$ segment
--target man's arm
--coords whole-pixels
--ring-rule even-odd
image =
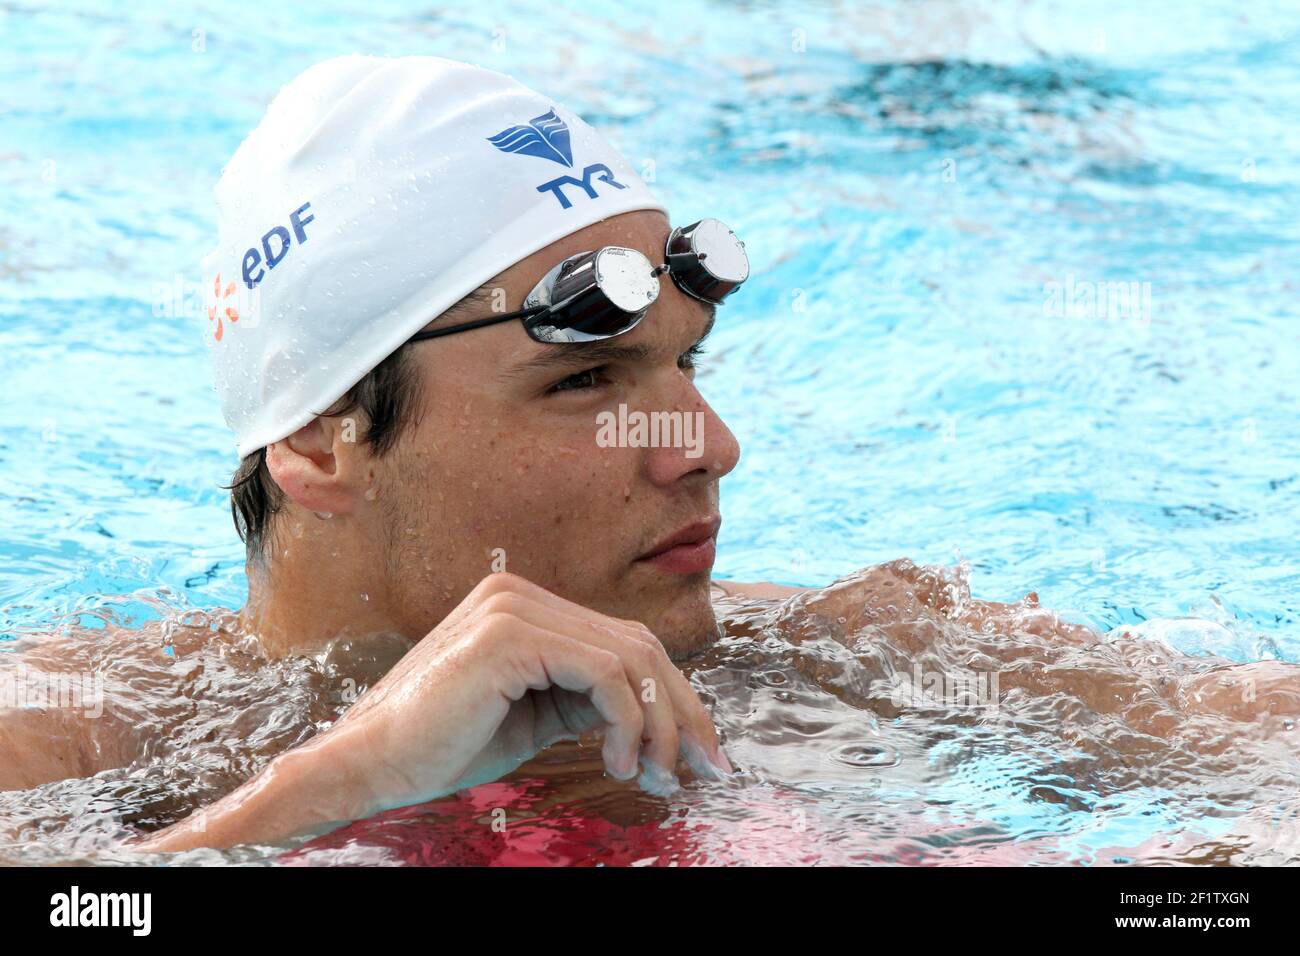
[[[569,602],[529,581],[505,572],[488,575],[452,612],[326,730],[300,746],[280,754],[239,789],[185,819],[132,845],[142,850],[165,851],[277,842],[393,808],[417,804],[506,775],[554,741],[603,730],[602,758],[608,774],[658,792],[673,775],[679,756],[702,778],[731,772],[706,707],[655,636],[638,622],[615,619]],[[15,724],[0,746],[0,764],[15,763],[8,785],[26,789],[54,776],[84,775],[132,762],[96,764],[74,746],[55,761],[39,755],[59,745],[49,723]],[[85,733],[96,733],[96,721],[78,715]],[[642,691],[649,683],[660,691],[647,697]],[[0,841],[9,822],[0,818]]]
[[[760,599],[782,599],[802,593],[811,589],[762,582],[748,583],[730,581],[712,580],[713,586],[729,597],[738,597]]]
[[[47,711],[6,708],[0,710],[0,791],[32,789],[43,784],[73,777],[89,776],[101,769],[88,766],[84,756],[86,750],[77,738],[84,738],[84,733],[57,714]]]
[[[351,726],[320,735],[276,757],[259,773],[230,794],[208,806],[200,808],[185,819],[133,844],[135,849],[153,852],[174,852],[204,847],[229,847],[244,844],[275,844],[291,837],[327,830],[352,820],[368,817],[382,808],[367,803],[365,781],[358,779],[356,753],[367,745],[358,739],[358,728]]]
[[[0,663],[0,681],[5,699],[0,706],[0,791],[30,789],[60,780],[92,776],[103,771],[128,766],[138,755],[142,744],[137,728],[103,708],[102,685],[86,679],[94,670],[77,657],[76,639],[49,638],[49,645],[37,653],[20,654],[7,651]],[[57,661],[59,651],[67,651],[66,660]]]
[[[1063,620],[1055,613],[1039,607],[1037,593],[1030,591],[1021,601],[1011,604],[971,599],[960,600],[937,569],[916,564],[906,558],[864,568],[822,588],[803,588],[767,583],[747,583],[714,580],[712,585],[728,597],[770,600],[802,596],[801,606],[813,613],[838,620],[852,627],[862,623],[864,614],[888,607],[903,608],[910,603],[924,605],[977,629],[1010,627],[1087,645],[1100,637],[1089,628]]]

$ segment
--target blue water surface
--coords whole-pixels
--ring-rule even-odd
[[[725,484],[720,576],[815,585],[884,559],[970,563],[976,596],[1011,601],[1034,588],[1043,603],[1104,628],[1154,617],[1202,616],[1227,624],[1222,641],[1183,650],[1300,661],[1300,361],[1295,304],[1300,288],[1300,8],[1286,3],[726,3],[584,4],[581,15],[546,4],[415,5],[373,0],[365,4],[0,3],[0,633],[11,634],[108,604],[128,618],[156,617],[164,606],[240,606],[246,593],[241,550],[222,489],[238,461],[210,384],[198,263],[216,239],[211,190],[227,160],[281,86],[318,59],[350,52],[447,55],[505,71],[564,103],[609,135],[684,223],[714,215],[737,228],[753,257],[754,279],[723,311],[701,379],[707,396],[743,442],[743,462]]]

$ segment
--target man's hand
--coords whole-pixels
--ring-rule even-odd
[[[275,759],[260,775],[221,801],[140,844],[144,849],[171,850],[279,840],[326,824],[369,816],[386,809],[419,803],[505,775],[555,741],[602,727],[604,767],[617,779],[631,779],[643,763],[642,786],[661,787],[670,782],[679,752],[697,774],[731,772],[706,709],[655,638],[642,624],[612,618],[571,603],[513,574],[488,575],[453,611],[323,735]]]

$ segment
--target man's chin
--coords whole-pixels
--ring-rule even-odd
[[[710,598],[711,572],[701,572],[685,577],[673,595],[656,612],[646,615],[653,620],[642,620],[658,638],[673,659],[686,657],[716,640],[717,621]]]

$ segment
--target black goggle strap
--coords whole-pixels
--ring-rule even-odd
[[[502,315],[489,317],[461,324],[420,332],[410,337],[409,341],[416,341],[434,338],[469,330],[501,323],[514,319],[525,319],[548,310],[550,306],[538,306]]]
[[[556,306],[547,304],[519,310],[513,312],[417,333],[409,338],[408,342],[421,341],[497,324],[516,319],[523,320],[527,326],[527,319],[542,316],[547,313],[553,313],[558,319],[565,311],[565,305]],[[668,269],[666,265],[654,271],[655,276]],[[607,306],[613,310],[622,311],[611,303]]]

